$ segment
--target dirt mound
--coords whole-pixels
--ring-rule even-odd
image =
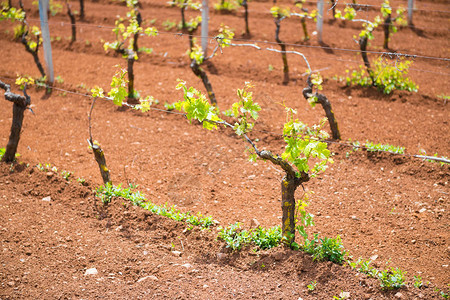
[[[0,187],[2,208],[0,217],[2,237],[2,245],[0,276],[2,284],[1,299],[24,298],[175,298],[179,299],[198,298],[216,298],[303,299],[328,299],[344,291],[349,292],[352,299],[395,299],[401,294],[404,299],[422,298],[427,299],[438,298],[431,286],[418,289],[410,286],[393,292],[382,291],[377,280],[368,278],[346,267],[327,262],[315,262],[310,255],[280,247],[271,250],[254,252],[250,248],[239,252],[229,252],[221,242],[216,240],[216,230],[187,230],[185,224],[152,214],[121,199],[115,199],[107,206],[95,199],[91,190],[75,181],[68,182],[52,172],[42,172],[33,167],[0,164]],[[314,291],[309,292],[306,286],[312,282],[318,283]]]
[[[70,44],[71,26],[67,16],[62,12],[49,19],[56,84],[51,96],[42,89],[28,88],[34,115],[26,111],[19,148],[20,160],[33,165],[50,163],[59,167],[59,171],[42,172],[23,165],[1,165],[0,182],[1,298],[242,298],[328,299],[342,291],[350,292],[352,299],[396,298],[396,292],[382,292],[377,282],[333,264],[313,261],[309,255],[280,248],[254,253],[251,249],[230,254],[216,239],[216,231],[186,230],[183,224],[152,215],[118,198],[106,208],[94,200],[93,191],[102,181],[92,154],[88,149],[88,114],[93,100],[86,96],[95,85],[107,90],[117,65],[127,65],[121,55],[104,52],[103,41],[113,42],[115,35],[111,30],[118,15],[125,16],[127,9],[115,0],[86,1],[86,21],[77,21],[77,42]],[[421,290],[411,287],[415,276],[421,276],[426,285],[448,290],[450,230],[449,167],[402,155],[356,152],[349,147],[330,145],[335,161],[327,171],[305,185],[305,191],[314,191],[308,211],[315,215],[313,232],[328,237],[341,236],[343,244],[355,258],[372,259],[374,267],[385,268],[386,262],[407,272],[409,287],[399,291],[404,299],[437,297],[430,287]],[[224,225],[241,222],[248,228],[254,218],[265,227],[280,225],[281,171],[261,161],[249,162],[245,143],[224,127],[214,133],[189,124],[184,117],[155,110],[145,113],[119,110],[109,101],[98,100],[93,112],[92,137],[102,145],[114,184],[137,184],[153,203],[175,205],[181,210],[210,215]],[[418,93],[396,92],[387,96],[373,88],[345,87],[339,77],[363,63],[354,39],[362,29],[361,23],[331,20],[331,10],[326,9],[323,38],[328,48],[324,48],[313,33],[313,23],[307,20],[312,39],[303,43],[299,19],[289,18],[283,21],[280,38],[289,44],[288,49],[303,52],[313,70],[320,70],[324,79],[323,92],[331,102],[343,140],[379,143],[405,147],[405,153],[450,156],[448,61],[448,9],[443,1],[419,1],[414,12],[414,26],[402,27],[389,41],[393,52],[416,55],[408,76],[419,85]],[[285,145],[281,131],[286,118],[282,103],[297,110],[299,121],[316,125],[325,113],[318,107],[312,109],[300,93],[306,84],[305,62],[298,56],[288,55],[291,81],[282,86],[282,60],[279,53],[244,47],[227,47],[205,66],[222,112],[236,101],[236,90],[249,80],[256,86],[253,99],[261,105],[260,117],[251,136],[260,148],[282,154]],[[144,96],[152,96],[160,102],[154,107],[162,109],[165,102],[173,103],[183,97],[175,88],[178,78],[186,80],[187,84],[205,92],[201,80],[193,74],[187,54],[189,38],[163,25],[180,22],[180,11],[163,1],[140,0],[144,24],[156,26],[161,34],[156,37],[139,37],[139,46],[153,49],[152,55],[140,54],[134,66],[135,88]],[[14,37],[14,23],[3,20],[0,24],[0,78],[20,94],[14,83],[17,74],[40,77],[32,57]],[[257,42],[260,47],[279,49],[274,43],[275,23],[269,11],[273,1],[250,1],[250,20],[251,40],[239,39],[238,43]],[[221,22],[236,30],[236,37],[242,37],[244,21],[242,10],[232,14],[210,13],[210,35],[216,35]],[[11,103],[1,99],[5,108],[0,110],[0,147],[6,145],[11,125]],[[383,35],[380,25],[369,46],[371,62],[380,57]],[[380,0],[364,0],[374,8],[357,13],[363,18],[372,20],[379,11]],[[24,1],[30,25],[39,25],[38,10],[30,1]],[[73,172],[71,183],[61,178],[61,170]],[[319,283],[313,292],[307,292],[307,285],[315,281]],[[317,6],[312,0],[304,5],[311,11]],[[88,182],[88,186],[79,185],[75,178]],[[298,189],[296,197],[301,198],[304,189]],[[208,44],[210,54],[217,42]],[[396,66],[396,56],[392,56],[391,65]],[[198,13],[186,11],[189,18]]]

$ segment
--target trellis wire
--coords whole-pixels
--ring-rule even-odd
[[[377,150],[377,152],[383,152],[401,156],[408,157],[418,158],[424,160],[433,160],[439,162],[450,164],[450,159],[443,157],[438,157],[422,155],[403,154],[385,150]],[[363,149],[366,147],[352,144],[342,141],[336,141],[324,140],[310,137],[311,139],[323,142],[340,145],[353,148]],[[94,98],[92,95],[75,92],[51,86],[44,83],[40,85],[46,88],[68,93],[84,97],[90,98]],[[185,113],[171,111],[157,108],[153,107],[150,107],[150,110],[156,111],[169,114],[180,115],[186,117]],[[273,135],[274,136],[285,137],[285,135],[265,130],[260,130],[254,129],[254,131]],[[123,105],[134,109],[136,105],[130,104],[126,102],[122,102]],[[113,102],[114,100],[108,97],[100,98],[101,99]],[[14,78],[0,77],[1,79],[6,80],[14,80]]]
[[[389,56],[404,57],[432,59],[440,59],[446,61],[450,61],[450,59],[446,58],[430,57],[412,54],[407,54],[387,52],[366,51],[367,53],[378,54]],[[232,46],[250,46],[255,48],[259,50],[266,50],[274,52],[283,53],[283,51],[275,50],[277,49],[267,48],[263,49],[257,45],[251,44],[229,44]],[[410,70],[429,73],[447,76],[450,76],[450,73],[438,72],[427,70],[420,69],[416,68],[410,68]],[[359,61],[341,59],[337,58],[321,57],[321,59],[333,60],[338,61],[355,63],[359,63]],[[187,34],[159,31],[158,34],[164,34],[171,35],[179,37],[188,36]],[[100,29],[112,29],[116,27],[105,26],[101,25],[83,24],[83,25],[92,27]],[[233,39],[239,41],[247,41],[260,43],[273,44],[278,44],[274,42],[262,41],[257,40],[239,39]],[[295,47],[300,47],[321,48],[326,49],[326,47],[320,46],[312,46],[292,44],[288,43],[284,45],[289,45]],[[305,56],[301,53],[294,51],[286,51],[286,53],[297,54],[302,56],[306,60]],[[61,24],[61,26],[69,25],[71,26],[73,25],[63,22],[55,22],[51,24]],[[339,49],[344,51],[360,52],[359,50],[347,49]],[[209,36],[205,36],[211,40],[213,40],[217,37]],[[205,37],[200,35],[191,35],[197,37]],[[339,48],[328,48],[331,49],[337,49]],[[308,65],[308,69],[310,69],[309,64]]]
[[[394,53],[382,51],[372,51],[368,50],[364,52],[370,54],[384,55],[395,54],[396,56],[411,57],[423,59],[436,60],[441,61],[450,62],[450,58],[446,58],[405,53]],[[302,48],[320,49],[325,50],[338,51],[358,53],[362,51],[358,49],[336,48],[325,46],[307,45],[303,45],[288,43],[283,43],[287,46]],[[158,30],[158,34],[162,34],[178,36],[190,36],[201,39],[203,38],[212,39],[210,40],[217,38],[214,36],[205,36],[194,34],[186,34],[177,32],[177,33],[165,31]],[[233,41],[242,41],[254,43],[262,43],[272,45],[278,45],[278,43],[269,41],[258,40],[254,40],[239,38],[234,38]],[[116,27],[110,26],[99,25],[89,24],[83,24],[83,26],[87,26],[95,28],[108,29],[113,29]],[[72,24],[64,22],[56,21],[58,22],[47,22],[50,24],[59,24],[62,26],[72,26]],[[33,19],[30,19],[31,22]]]
[[[358,7],[377,8],[381,8],[381,6],[380,5],[366,4],[356,3],[358,4],[348,3],[340,3],[338,0],[336,5],[343,6],[353,6]],[[427,12],[446,13],[450,13],[450,11],[448,10],[437,10],[431,9],[415,8],[414,11],[423,12]],[[315,5],[319,2],[317,1],[308,1],[308,0],[304,2],[306,3]],[[392,9],[395,9],[404,8],[406,7],[400,6],[393,6]],[[143,7],[148,7],[155,4],[151,3],[150,5],[146,5],[146,3],[144,3]],[[160,3],[156,4],[158,7],[163,7],[162,5],[158,5]],[[292,4],[292,0],[291,2],[290,0],[288,4]],[[254,11],[249,9],[249,13],[250,12]]]
[[[349,3],[339,3],[339,1],[335,1],[337,2],[336,5],[343,6],[363,7],[380,8],[382,7],[379,5],[366,4],[356,3],[357,4]],[[433,12],[446,13],[450,13],[450,11],[446,10],[436,10],[422,9],[416,8],[418,9],[414,9],[414,11]],[[318,1],[305,1],[305,3],[317,4]],[[400,6],[395,6],[397,7],[392,7],[392,9],[397,9],[404,8],[406,7]]]
[[[407,57],[422,58],[441,59],[446,61],[450,61],[450,59],[445,58],[431,57],[425,57],[425,56],[397,53],[385,52],[365,51],[368,53],[385,55],[389,56],[391,55]],[[450,73],[438,72],[427,70],[415,68],[411,68],[409,69],[415,71],[448,76],[450,76]],[[325,57],[321,57],[321,59],[331,60],[345,62],[356,63],[360,64],[360,61],[336,58]],[[169,32],[159,31],[158,34],[163,34],[172,35],[178,37],[189,36],[185,34]],[[86,26],[92,27],[100,29],[112,29],[116,27],[110,27],[101,25],[83,24]],[[260,43],[273,44],[278,44],[273,42],[254,40],[242,39],[233,39],[239,41],[252,41]],[[292,44],[286,44],[286,45],[301,47],[326,48],[321,46],[311,46]],[[63,22],[55,22],[49,24],[61,24],[61,26],[67,25],[72,26],[71,24]],[[265,50],[281,53],[283,52],[275,49],[266,48],[261,50]],[[348,50],[356,53],[361,51],[350,49],[340,49],[344,51]],[[232,46],[244,46],[247,44],[234,44]],[[260,47],[256,45],[251,46],[261,51]],[[212,36],[206,36],[213,41],[216,38]],[[285,53],[301,54],[300,53],[293,51]],[[196,35],[191,35],[198,38],[202,36]]]
[[[442,30],[442,28],[438,28],[430,27],[428,26],[424,28],[425,27],[419,27],[414,25],[406,24],[408,25],[403,25],[400,27],[408,27],[421,30]],[[261,11],[249,9],[249,13],[257,14],[262,15],[271,15],[271,13],[266,11]],[[290,14],[295,16],[299,14],[293,13]]]

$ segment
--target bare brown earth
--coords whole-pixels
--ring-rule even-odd
[[[47,97],[43,90],[30,89],[34,114],[26,113],[19,149],[21,165],[0,165],[0,242],[0,298],[186,298],[329,299],[343,291],[350,292],[351,299],[377,299],[402,297],[406,299],[438,297],[435,287],[448,292],[450,247],[449,224],[449,167],[406,156],[376,153],[351,152],[351,148],[330,144],[335,162],[325,173],[305,185],[306,190],[315,192],[308,210],[316,216],[313,231],[332,238],[339,234],[353,258],[373,259],[376,267],[383,268],[388,264],[407,271],[408,286],[398,291],[383,292],[376,281],[330,262],[315,262],[309,255],[280,248],[254,253],[249,249],[236,253],[227,253],[216,239],[216,231],[184,231],[186,225],[149,214],[120,199],[105,208],[92,192],[101,184],[100,174],[87,144],[90,98],[57,90]],[[98,101],[93,114],[93,137],[102,144],[114,184],[136,183],[152,202],[175,204],[181,209],[211,215],[223,225],[240,221],[248,228],[253,218],[264,226],[280,225],[280,171],[265,162],[248,163],[245,143],[226,129],[209,132],[177,115],[154,111],[144,114],[129,110],[119,110],[109,102]],[[450,156],[449,104],[437,96],[450,94],[448,61],[416,57],[409,76],[419,84],[419,93],[399,92],[386,96],[373,89],[349,88],[331,78],[344,75],[345,70],[362,64],[359,54],[336,49],[358,49],[352,37],[358,34],[360,24],[326,20],[323,40],[332,50],[318,48],[317,36],[303,43],[300,22],[292,18],[282,22],[281,39],[297,46],[288,48],[305,54],[314,70],[320,70],[325,79],[323,92],[331,101],[344,139],[405,146],[407,154],[419,154],[422,149],[429,155]],[[224,49],[206,69],[217,97],[220,109],[225,110],[236,100],[235,92],[248,80],[255,84],[254,97],[263,109],[252,136],[259,139],[258,147],[281,153],[284,146],[280,133],[285,119],[283,103],[298,110],[299,119],[309,124],[317,123],[324,115],[320,107],[310,108],[301,95],[305,82],[305,65],[299,56],[288,56],[292,78],[287,86],[282,86],[281,59],[277,53],[238,47]],[[108,89],[116,64],[126,65],[122,57],[104,53],[101,40],[113,40],[111,29],[117,14],[125,15],[125,7],[104,1],[86,3],[86,19],[78,29],[78,42],[69,46],[70,27],[68,17],[61,14],[50,19],[55,74],[65,80],[54,87],[84,93],[95,85]],[[178,77],[204,92],[201,81],[192,74],[186,54],[188,41],[171,31],[152,38],[140,38],[140,46],[153,47],[153,54],[141,56],[135,66],[136,88],[144,95],[152,95],[162,103],[180,100],[180,92],[174,89]],[[449,57],[448,6],[444,1],[418,1],[414,21],[416,28],[403,28],[393,36],[389,45],[398,52],[441,58]],[[40,75],[31,57],[19,43],[13,41],[12,24],[3,21],[0,25],[0,79],[12,85],[17,74]],[[275,26],[267,12],[273,2],[250,2],[251,40],[273,42]],[[154,26],[162,30],[164,20],[179,21],[179,10],[166,6],[166,1],[141,1],[144,20],[155,20]],[[222,22],[235,29],[239,38],[243,28],[242,11],[234,14],[211,14],[210,35],[214,35]],[[88,181],[89,187],[82,187],[74,179],[68,184],[57,174],[45,174],[32,167],[39,163],[49,163]],[[0,114],[0,146],[6,145],[11,123],[11,104],[5,101]],[[38,24],[38,13],[29,1],[24,1],[30,23]],[[380,29],[368,48],[382,52],[382,37]],[[412,286],[413,277],[419,275],[429,284],[420,290]],[[308,294],[306,284],[318,281],[316,291]],[[86,270],[95,267],[98,275],[84,275]],[[183,254],[179,257],[171,254],[172,246]],[[376,12],[369,9],[364,15],[372,19]],[[259,42],[259,46],[279,48]],[[49,195],[52,201],[42,201]]]

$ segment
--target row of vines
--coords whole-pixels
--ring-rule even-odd
[[[203,66],[228,47],[247,47],[262,49],[257,43],[240,43],[235,40],[235,32],[224,24],[217,30],[218,34],[212,38],[215,46],[211,54],[207,56],[196,36],[202,21],[200,14],[187,20],[186,11],[199,12],[202,8],[200,3],[189,0],[175,0],[167,4],[180,11],[180,21],[177,26],[179,33],[188,36],[188,53],[190,70],[202,81],[207,95],[180,79],[176,87],[181,93],[180,100],[166,105],[167,111],[176,111],[191,123],[200,124],[207,130],[215,130],[221,127],[227,128],[246,144],[250,160],[264,160],[281,169],[283,173],[281,184],[281,225],[279,230],[246,232],[237,224],[222,228],[219,235],[233,249],[240,249],[243,243],[255,242],[262,249],[272,247],[281,243],[293,249],[302,249],[318,258],[342,264],[347,253],[343,248],[340,237],[331,238],[308,235],[307,228],[313,224],[313,216],[307,212],[309,193],[305,193],[301,199],[295,199],[296,190],[326,170],[329,164],[333,163],[332,154],[328,147],[328,142],[341,140],[337,117],[333,111],[331,101],[323,92],[323,77],[312,69],[304,53],[289,51],[280,37],[283,21],[291,17],[300,18],[304,41],[312,39],[307,29],[307,20],[316,20],[317,12],[305,9],[305,1],[297,1],[292,7],[275,4],[269,11],[273,18],[275,42],[281,50],[271,48],[265,49],[280,54],[283,65],[283,84],[288,84],[290,73],[287,54],[298,55],[304,60],[308,74],[306,84],[300,95],[312,106],[321,104],[326,117],[315,125],[308,125],[298,119],[296,109],[284,105],[286,117],[281,134],[285,143],[284,152],[278,156],[275,150],[260,149],[255,141],[253,130],[263,108],[253,100],[252,84],[248,82],[236,92],[237,99],[227,110],[221,111],[210,80]],[[115,105],[129,107],[145,113],[153,109],[155,99],[150,95],[141,95],[135,88],[134,65],[144,53],[151,53],[151,49],[139,46],[139,38],[144,37],[157,37],[160,32],[155,26],[145,27],[138,0],[126,0],[127,13],[125,17],[117,17],[113,31],[116,40],[103,42],[105,52],[113,51],[126,61],[127,68],[119,68],[113,77],[108,90],[97,86],[91,90],[92,104],[89,112],[89,145],[93,152],[105,185],[97,191],[106,204],[117,193],[123,197],[129,197],[132,193],[113,186],[107,165],[106,156],[99,143],[92,137],[91,120],[97,99],[111,100]],[[388,0],[384,0],[378,15],[371,21],[359,17],[357,3],[347,5],[343,11],[337,10],[332,0],[333,15],[336,20],[361,23],[361,31],[355,39],[358,45],[362,60],[361,68],[350,72],[345,80],[348,85],[358,85],[377,88],[382,93],[390,94],[395,90],[417,91],[419,87],[406,76],[414,56],[385,52],[375,62],[370,62],[367,56],[369,41],[374,39],[373,31],[382,26],[384,34],[383,48],[389,51],[389,41],[398,26],[406,26],[405,9],[393,10]],[[12,93],[9,85],[0,81],[0,88],[5,89],[5,98],[13,103],[13,121],[10,138],[2,161],[9,163],[15,160],[25,110],[29,109],[31,101],[26,91],[33,84],[52,88],[45,84],[45,72],[38,55],[42,40],[39,28],[28,24],[26,10],[21,0],[16,8],[10,2],[3,4],[0,20],[8,20],[18,24],[14,31],[14,36],[32,56],[42,76],[39,80],[21,76],[17,81],[23,91],[23,96]],[[406,280],[401,270],[375,271],[367,266],[365,273],[381,279],[383,289],[401,288]],[[248,0],[231,1],[223,0],[216,4],[215,9],[222,11],[232,11],[242,6],[245,11],[245,37],[251,37],[249,25]],[[72,24],[72,42],[76,41],[76,20],[70,4],[66,1],[67,12]],[[138,196],[134,203],[155,212],[159,209]],[[79,20],[85,19],[84,2],[80,0]],[[189,219],[190,215],[178,215],[164,211],[165,214],[184,220]],[[211,220],[202,225],[198,218],[193,224],[205,227],[212,225]],[[363,270],[362,261],[353,265]],[[331,136],[324,129],[328,122]],[[302,242],[295,238],[297,233],[301,236]],[[55,2],[49,6],[55,8]],[[274,236],[273,241],[266,242]]]

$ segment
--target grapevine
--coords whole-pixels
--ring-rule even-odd
[[[142,18],[138,8],[138,0],[127,0],[126,4],[129,10],[127,13],[127,19],[122,18],[118,18],[115,23],[115,28],[112,30],[117,38],[114,42],[104,42],[104,50],[107,51],[111,49],[122,55],[127,60],[128,70],[127,72],[128,76],[128,99],[132,102],[138,98],[138,94],[134,87],[134,73],[133,69],[134,63],[138,58],[138,52],[141,51],[151,52],[151,50],[145,49],[139,49],[137,44],[138,38],[142,33],[148,36],[155,36],[159,33],[156,28],[152,27],[145,28],[141,27],[142,22]],[[128,46],[124,45],[128,42]]]
[[[27,21],[26,17],[26,13],[24,9],[22,1],[19,1],[20,9],[16,9],[8,4],[2,4],[2,8],[0,16],[0,21],[4,20],[17,21],[22,23],[14,28],[14,34],[16,39],[20,40],[24,46],[26,51],[32,55],[36,65],[43,78],[45,77],[45,72],[38,55],[39,48],[42,43],[41,33],[40,29],[36,26],[30,26]]]
[[[306,19],[311,19],[315,21],[316,23],[317,11],[318,10],[313,10],[310,14],[308,11],[304,6],[305,1],[307,0],[297,0],[295,4],[295,8],[299,10],[299,12],[291,12],[291,16],[296,16],[300,18],[301,23],[304,35],[303,41],[307,41],[311,38],[310,37],[307,30]]]
[[[290,10],[287,8],[282,8],[277,6],[273,6],[270,11],[273,17],[274,17],[274,21],[276,26],[275,37],[276,41],[279,45],[281,49],[281,53],[283,62],[283,73],[284,75],[283,84],[286,85],[289,83],[289,69],[287,59],[286,50],[286,46],[284,42],[280,40],[279,36],[281,23],[282,20],[288,17],[290,17]]]
[[[322,130],[325,120],[321,124],[310,127],[295,118],[296,113],[293,109],[286,107],[287,119],[284,125],[283,134],[286,144],[284,153],[280,156],[266,150],[260,150],[248,135],[253,128],[261,107],[253,101],[253,96],[250,90],[253,86],[247,82],[244,88],[237,91],[238,101],[233,104],[227,115],[233,118],[233,125],[219,117],[216,109],[206,101],[206,97],[193,87],[187,88],[185,81],[180,81],[176,88],[183,91],[183,100],[174,104],[174,108],[185,113],[188,121],[196,120],[202,123],[204,128],[211,130],[216,129],[220,125],[232,128],[237,136],[239,136],[251,146],[250,160],[261,159],[272,163],[280,167],[285,173],[281,183],[282,197],[282,234],[285,245],[292,246],[295,239],[295,226],[296,210],[295,191],[297,187],[308,181],[327,168],[327,164],[332,162],[331,153],[327,148],[327,144],[318,140],[329,137],[327,133]]]
[[[27,85],[29,83],[25,83],[23,90],[24,96],[12,93],[11,90],[10,85],[3,83],[5,82],[0,81],[0,88],[5,91],[4,96],[6,100],[13,102],[13,114],[10,137],[3,156],[1,159],[1,161],[9,163],[14,161],[16,154],[20,138],[24,116],[25,109],[29,108],[31,101],[30,96],[26,93]]]

